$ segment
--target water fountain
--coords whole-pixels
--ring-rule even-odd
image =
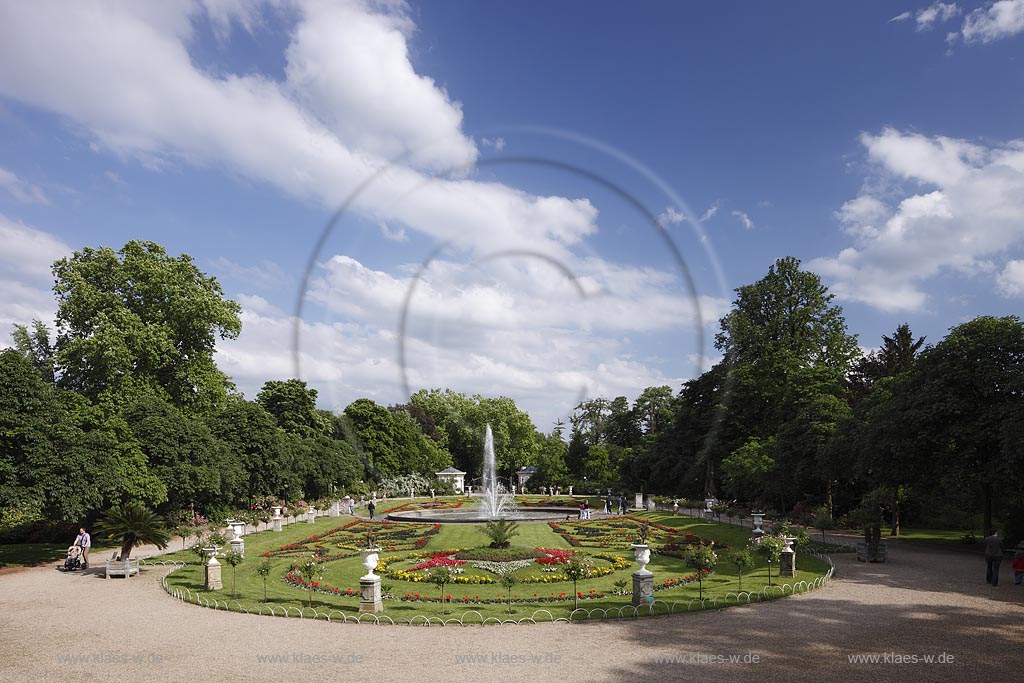
[[[514,496],[506,491],[505,487],[498,481],[497,474],[493,435],[490,424],[487,424],[485,434],[483,475],[482,480],[483,494],[481,498],[481,506],[488,520],[495,520],[504,517],[512,517],[516,511]]]
[[[552,507],[518,509],[513,496],[498,479],[492,429],[488,423],[485,433],[483,473],[479,494],[480,502],[479,506],[456,509],[427,509],[392,512],[385,517],[390,520],[414,522],[477,523],[500,519],[507,519],[519,521],[546,521],[558,519],[566,519],[578,512],[575,508]]]

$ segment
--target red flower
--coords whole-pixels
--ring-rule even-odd
[[[583,596],[582,592],[578,591],[577,593],[577,597],[583,597]]]

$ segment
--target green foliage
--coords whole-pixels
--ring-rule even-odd
[[[772,481],[775,476],[776,463],[772,455],[775,451],[775,438],[769,438],[764,440],[753,437],[721,462],[724,483],[728,492],[739,499],[752,502],[762,502],[771,489]]]
[[[263,558],[257,565],[255,568],[255,573],[262,577],[263,581],[263,602],[267,602],[267,579],[272,569],[272,563],[269,558]]]
[[[738,590],[742,590],[742,576],[744,572],[751,568],[754,564],[754,559],[749,546],[740,548],[736,548],[730,551],[727,556],[727,561],[735,567],[737,571],[738,583]]]
[[[160,517],[147,509],[135,500],[110,510],[97,526],[96,535],[121,542],[120,559],[128,559],[133,549],[139,545],[152,544],[161,549],[166,548],[170,540],[170,536]]]
[[[116,404],[137,393],[161,393],[177,406],[198,414],[224,402],[232,383],[217,368],[213,360],[216,338],[236,338],[241,328],[238,303],[225,299],[217,279],[205,276],[187,255],[171,258],[162,247],[152,242],[130,241],[116,254],[111,248],[85,248],[53,264],[58,309],[57,314],[56,364],[62,385],[93,399]]]
[[[519,534],[519,526],[516,522],[504,519],[488,521],[484,526],[483,530],[486,536],[490,539],[492,548],[504,548],[508,547],[512,539]]]
[[[444,590],[444,586],[452,582],[453,576],[451,569],[446,566],[438,566],[431,568],[427,575],[427,581],[432,584],[438,587],[440,594],[440,598],[442,606],[442,613],[445,613]]]
[[[230,550],[223,558],[224,561],[232,567],[232,597],[237,597],[236,586],[236,568],[244,559],[243,555],[235,550]]]
[[[772,585],[771,572],[771,564],[778,564],[780,560],[782,551],[785,549],[785,540],[775,535],[765,534],[761,539],[757,545],[757,551],[766,556],[768,563],[768,577],[769,585]]]
[[[590,558],[577,554],[569,556],[569,561],[561,567],[563,575],[573,583],[574,603],[574,607],[578,609],[578,599],[577,582],[585,579],[589,577],[593,570],[593,562]]]

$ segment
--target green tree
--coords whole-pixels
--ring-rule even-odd
[[[121,542],[120,555],[121,560],[127,560],[134,548],[140,545],[151,544],[165,550],[170,540],[170,535],[159,516],[148,510],[140,502],[132,501],[109,511],[100,521],[97,527],[97,536]]]
[[[262,577],[263,581],[264,595],[263,602],[267,603],[267,579],[270,573],[272,567],[270,559],[264,557],[256,567],[255,570],[258,575]]]
[[[775,438],[764,439],[752,438],[721,462],[725,485],[730,494],[741,500],[756,502],[761,502],[771,490],[773,483],[776,463],[772,456],[775,451]]]
[[[26,326],[16,324],[12,336],[16,349],[29,359],[39,372],[44,381],[51,384],[55,382],[54,359],[54,351],[50,336],[50,331],[46,325],[38,320],[33,320],[31,332]]]
[[[238,565],[244,560],[244,556],[239,552],[233,549],[227,553],[224,557],[225,562],[231,566],[232,570],[232,598],[237,597],[236,584],[236,570]]]
[[[579,580],[583,580],[590,577],[593,569],[593,564],[591,559],[577,554],[573,554],[569,558],[567,563],[563,565],[563,572],[568,580],[573,582],[574,609],[578,609],[579,592],[577,589],[577,584]]]
[[[445,566],[437,566],[428,571],[427,580],[434,585],[438,587],[440,594],[440,600],[442,607],[442,614],[446,614],[444,587],[452,581],[453,577],[450,567]]]
[[[130,241],[118,253],[109,248],[84,249],[56,262],[53,269],[58,307],[55,361],[62,386],[78,391],[92,400],[103,399],[117,403],[126,395],[156,391],[164,393],[177,406],[192,412],[203,412],[224,402],[232,385],[213,361],[216,338],[235,338],[240,331],[239,304],[225,298],[217,280],[202,273],[187,254],[171,258],[162,247],[152,242]]]
[[[742,574],[754,565],[754,560],[749,547],[735,548],[728,556],[728,561],[736,567],[738,578],[738,590],[742,591]]]
[[[317,390],[309,388],[303,380],[290,379],[285,381],[266,381],[255,400],[276,420],[278,426],[287,432],[305,437],[311,437],[330,430],[330,421],[320,414],[316,407]]]

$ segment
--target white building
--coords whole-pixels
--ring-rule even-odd
[[[457,469],[452,466],[442,471],[436,473],[436,476],[439,481],[447,481],[451,482],[456,493],[459,494],[463,493],[465,489],[465,478],[466,472]]]

